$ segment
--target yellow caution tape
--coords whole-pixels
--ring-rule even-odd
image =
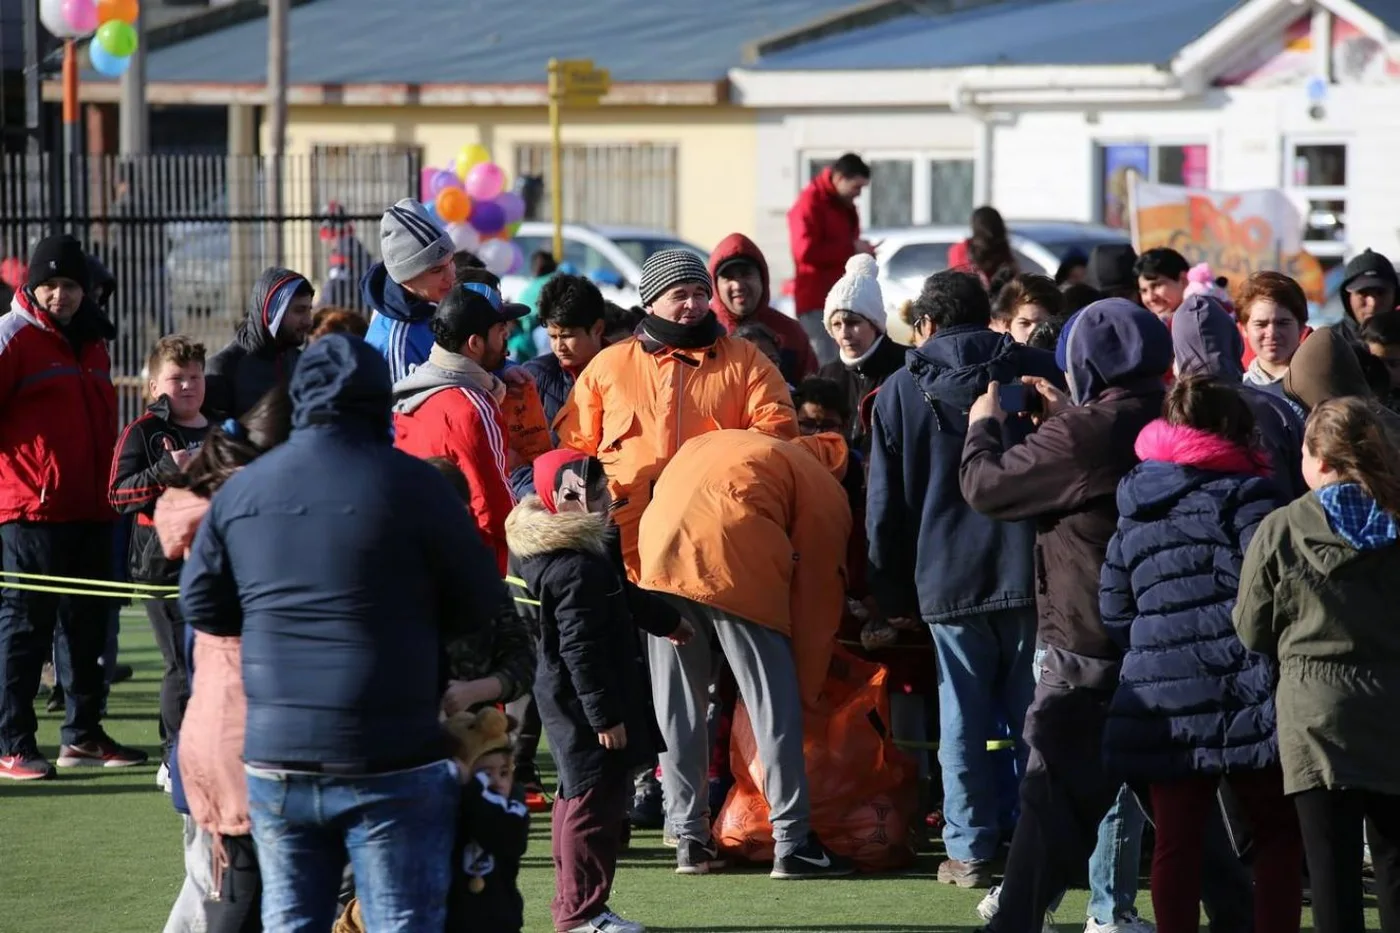
[[[162,586],[146,584],[130,583],[108,580],[90,580],[78,578],[0,571],[0,577],[7,577],[44,582],[73,584],[83,586],[99,587],[109,589],[127,589],[140,591],[144,593],[155,592],[178,592],[179,586]]]
[[[178,587],[127,583],[108,580],[90,580],[78,578],[0,571],[0,589],[8,589],[64,595],[130,600],[135,599],[178,599]],[[6,578],[39,581],[39,583],[18,583]],[[69,584],[65,586],[50,586],[43,583]]]

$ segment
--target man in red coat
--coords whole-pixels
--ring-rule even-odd
[[[844,273],[847,260],[858,252],[873,252],[872,246],[860,238],[860,222],[855,203],[870,180],[871,169],[857,154],[847,153],[813,179],[800,194],[788,214],[790,242],[795,267],[794,300],[798,318],[822,364],[833,361],[837,358],[836,346],[824,327],[822,312],[828,292]]]
[[[779,368],[788,384],[795,385],[817,372],[818,362],[805,330],[799,323],[770,306],[770,282],[768,266],[761,250],[747,236],[735,232],[723,239],[709,256],[709,269],[715,290],[709,306],[729,334],[744,322],[760,324],[773,334],[779,350]]]
[[[507,426],[501,405],[506,396],[506,385],[492,373],[504,364],[509,326],[529,310],[523,305],[502,303],[499,307],[474,282],[456,286],[439,304],[430,323],[434,341],[426,361],[393,386],[395,447],[420,458],[441,457],[452,461],[465,475],[471,494],[471,508],[483,540],[496,556],[500,573],[505,574],[508,555],[503,524],[516,503],[508,477]]]
[[[62,234],[41,241],[30,256],[26,285],[15,293],[9,312],[0,317],[0,556],[7,586],[0,593],[0,778],[31,781],[54,776],[53,766],[38,751],[33,704],[43,664],[51,654],[56,626],[61,626],[71,655],[63,687],[67,702],[57,766],[117,767],[144,763],[146,754],[111,741],[100,725],[106,683],[99,662],[106,640],[109,608],[103,598],[68,596],[15,587],[35,584],[26,574],[102,581],[112,576],[113,515],[106,491],[117,433],[117,406],[106,343],[116,332],[89,296],[88,258],[76,238]]]

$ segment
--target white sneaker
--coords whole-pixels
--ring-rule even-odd
[[[572,928],[566,933],[646,933],[646,927],[642,924],[626,920],[609,911],[605,911],[581,925]]]
[[[169,768],[167,764],[163,763],[159,767],[155,777],[156,786],[166,793],[172,793],[173,786],[171,780]]]
[[[1156,933],[1156,928],[1154,924],[1143,919],[1134,911],[1130,916],[1118,918],[1109,923],[1100,923],[1092,918],[1087,921],[1083,933]]]
[[[993,887],[976,907],[976,912],[983,921],[990,922],[999,912],[1000,885]],[[1047,911],[1041,933],[1057,933],[1054,923],[1053,913]]]

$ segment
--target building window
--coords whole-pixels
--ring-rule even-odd
[[[1206,189],[1209,184],[1209,146],[1201,144],[1163,144],[1130,143],[1098,145],[1100,202],[1099,219],[1104,225],[1125,230],[1130,226],[1128,195],[1130,174],[1135,173],[1150,182]]]
[[[1345,253],[1347,236],[1346,219],[1348,194],[1347,147],[1345,143],[1319,142],[1296,142],[1287,148],[1288,163],[1285,173],[1289,187],[1297,197],[1299,203],[1306,202],[1303,237],[1305,248],[1316,257],[1339,256]]]
[[[632,143],[628,144],[565,144],[562,153],[564,222],[575,223],[597,223],[639,226],[673,232],[677,227],[678,147],[672,144]],[[552,221],[550,144],[527,143],[515,147],[516,177],[535,176],[543,180],[543,193],[530,219]]]
[[[942,160],[936,159],[929,162],[930,192],[930,212],[929,223],[937,225],[962,225],[967,223],[973,210],[975,162],[971,160]]]
[[[864,157],[871,170],[871,181],[857,203],[863,225],[871,228],[931,225],[966,226],[973,207],[974,161],[967,159],[948,159],[919,154],[881,153],[865,153]],[[805,162],[807,180],[811,180],[835,162],[834,156],[808,156]]]

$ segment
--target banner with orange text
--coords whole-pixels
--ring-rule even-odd
[[[1299,282],[1311,302],[1325,301],[1324,273],[1316,259],[1301,249],[1302,220],[1289,198],[1278,188],[1230,192],[1149,183],[1136,176],[1130,189],[1133,244],[1138,253],[1157,247],[1169,247],[1181,253],[1193,265],[1206,262],[1216,276],[1225,276],[1233,289],[1254,272],[1269,270],[1285,272]]]

